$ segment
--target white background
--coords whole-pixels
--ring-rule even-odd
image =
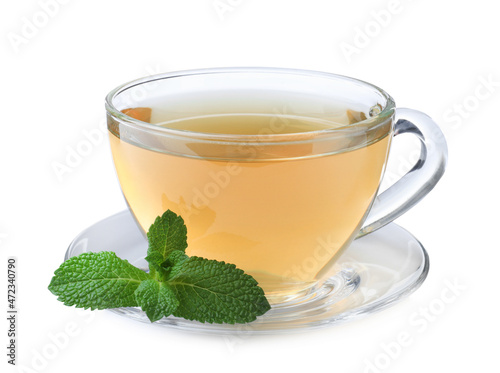
[[[1,114],[0,159],[0,289],[6,289],[6,257],[18,257],[18,372],[159,371],[195,371],[386,372],[491,371],[498,366],[498,265],[500,258],[497,234],[499,137],[500,61],[498,9],[493,8],[494,1],[392,1],[192,0],[149,0],[67,1],[43,8],[44,0],[2,1],[0,49]],[[98,128],[104,117],[104,94],[121,83],[157,72],[220,66],[272,66],[321,70],[360,78],[386,89],[401,107],[411,107],[428,113],[440,124],[449,142],[449,164],[445,177],[424,201],[397,221],[423,242],[431,257],[431,273],[421,288],[407,299],[382,312],[351,323],[300,334],[224,338],[219,336],[199,335],[137,323],[105,311],[83,314],[63,305],[46,289],[53,272],[61,263],[68,244],[78,232],[97,221],[126,208],[114,171],[107,140],[98,141],[77,166],[58,178],[53,168],[55,162],[64,163],[68,152],[85,140],[85,132]],[[0,371],[6,371],[7,321],[0,322]],[[443,307],[440,298],[450,282],[458,284],[457,296]],[[55,348],[51,337],[70,328],[74,332],[63,345]],[[412,342],[400,348],[393,347],[401,333],[408,333]],[[390,168],[395,172],[404,168],[404,156],[394,159]],[[0,291],[0,311],[6,315],[6,291]],[[348,44],[357,49],[350,55],[341,49]],[[391,358],[384,350],[393,345]],[[411,319],[425,320],[417,327]],[[369,34],[363,41],[360,32]]]

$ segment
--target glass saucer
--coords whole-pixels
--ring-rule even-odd
[[[200,332],[221,333],[225,334],[238,333],[273,333],[322,327],[347,321],[382,310],[415,291],[426,278],[429,267],[428,255],[418,240],[407,231],[392,223],[376,231],[354,241],[337,262],[337,274],[326,281],[324,285],[310,292],[306,297],[273,306],[272,309],[252,323],[236,325],[201,323],[171,316],[157,321],[158,325]],[[65,259],[87,252],[95,252],[112,249],[120,257],[147,271],[147,263],[144,259],[147,249],[147,243],[129,211],[124,211],[107,218],[86,229],[76,237],[67,250]],[[135,320],[150,323],[143,311],[134,307],[111,309],[110,311]]]

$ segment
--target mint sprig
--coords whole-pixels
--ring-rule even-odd
[[[149,246],[146,258],[149,264],[149,274],[133,266],[125,260],[118,258],[113,252],[83,253],[64,262],[54,273],[49,289],[53,293],[66,305],[94,309],[140,306],[152,322],[171,315],[201,322],[234,324],[250,322],[269,310],[270,306],[262,290],[255,279],[232,264],[198,257],[190,257],[185,254],[187,246],[187,230],[181,217],[169,210],[157,218],[147,233]]]

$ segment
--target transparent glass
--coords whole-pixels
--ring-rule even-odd
[[[435,123],[422,113],[407,109],[396,109],[393,99],[379,87],[354,79],[332,74],[290,69],[255,68],[226,68],[178,72],[147,77],[116,88],[105,98],[112,153],[123,193],[140,230],[144,233],[157,216],[169,208],[183,217],[188,229],[188,254],[232,262],[255,277],[273,305],[300,303],[319,291],[337,271],[335,263],[354,239],[379,229],[409,209],[431,190],[444,172],[447,150],[443,135]],[[401,133],[414,133],[422,142],[421,158],[411,171],[386,191],[377,196],[393,137]],[[150,115],[145,118],[132,114],[145,108]],[[258,122],[258,130],[246,130]]]

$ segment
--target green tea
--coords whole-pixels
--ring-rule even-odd
[[[302,144],[286,147],[277,145],[273,147],[243,146],[240,151],[250,154],[247,158],[227,156],[227,150],[222,150],[223,145],[217,142],[192,145],[193,155],[183,156],[156,149],[152,150],[125,142],[110,132],[111,148],[123,193],[140,226],[146,231],[157,216],[169,209],[182,216],[187,226],[188,236],[188,255],[195,255],[233,263],[255,277],[268,296],[289,290],[292,294],[305,284],[314,284],[319,274],[330,270],[335,259],[348,244],[359,227],[376,194],[386,161],[390,138],[387,131],[369,143],[351,150],[312,156],[312,145]],[[291,115],[277,115],[257,114],[232,114],[201,116],[164,122],[158,117],[152,122],[174,129],[216,134],[266,135],[303,133],[308,138],[319,136],[322,130],[349,125],[353,117],[352,111],[345,111],[345,115],[334,120],[298,117]],[[221,159],[204,157],[205,153],[218,154],[220,147]]]

